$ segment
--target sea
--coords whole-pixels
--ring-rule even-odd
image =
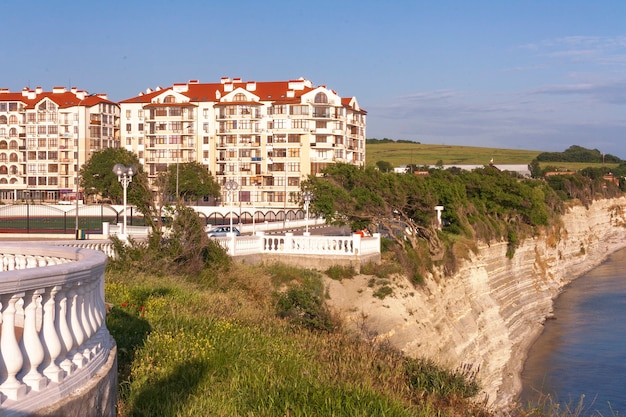
[[[578,416],[596,416],[607,417],[626,416],[626,248],[612,254],[604,263],[570,283],[555,301],[554,318],[547,320],[543,331],[530,350],[522,374],[523,391],[520,398],[522,405],[533,404],[549,395],[552,401],[561,405],[561,409],[579,410]]]

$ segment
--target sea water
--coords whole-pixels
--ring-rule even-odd
[[[573,281],[555,301],[554,320],[546,321],[544,330],[530,350],[522,375],[523,391],[520,399],[524,405],[536,400],[540,393],[549,394],[554,401],[575,410],[582,398],[583,409],[582,416],[626,416],[626,250],[620,250],[610,256],[608,260],[588,273]]]

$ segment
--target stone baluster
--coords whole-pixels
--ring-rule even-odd
[[[26,295],[23,293],[16,294],[4,294],[0,296],[0,300],[2,304],[1,317],[2,315],[2,330],[0,340],[0,380],[2,383],[0,386],[0,391],[10,399],[17,401],[27,393],[27,386],[17,380],[16,376],[22,370],[23,362],[23,357],[16,336],[15,316],[16,310],[16,303]]]
[[[56,319],[55,324],[57,333],[60,337],[60,342],[61,351],[58,357],[62,358],[60,365],[67,375],[71,375],[76,368],[76,365],[70,360],[69,353],[72,350],[74,341],[73,340],[72,333],[69,326],[69,302],[67,292],[68,291],[64,289],[58,292],[56,306]]]
[[[26,269],[26,263],[27,265],[26,257],[22,255],[16,255],[15,258],[15,269],[17,270],[21,270]]]
[[[24,326],[23,337],[21,343],[21,348],[24,358],[24,362],[23,369],[28,372],[23,376],[22,381],[32,388],[35,391],[40,391],[47,386],[49,380],[38,371],[39,365],[43,362],[44,356],[44,351],[37,329],[37,314],[40,309],[39,303],[41,298],[41,294],[45,292],[43,289],[27,291],[24,300]]]
[[[81,322],[81,312],[82,308],[81,301],[76,288],[79,284],[75,283],[70,289],[67,294],[69,319],[68,320],[71,334],[73,339],[72,348],[69,352],[69,356],[72,361],[78,368],[82,368],[86,364],[87,360],[80,351],[81,348],[85,339],[85,334]]]
[[[91,338],[94,333],[94,328],[90,320],[90,311],[91,307],[89,290],[90,285],[89,282],[84,282],[77,288],[78,310],[78,319],[80,320],[81,326],[84,332],[84,343],[80,345],[82,348],[81,352],[88,362],[92,358],[91,343]]]
[[[63,380],[65,376],[65,372],[58,366],[57,361],[62,352],[61,341],[55,328],[56,312],[56,296],[62,287],[54,286],[47,292],[43,294],[42,302],[43,312],[43,320],[42,329],[40,335],[44,352],[44,359],[41,366],[43,369],[43,374],[54,382],[59,382]]]
[[[27,256],[26,259],[26,268],[35,268],[38,266],[36,257],[32,256]]]

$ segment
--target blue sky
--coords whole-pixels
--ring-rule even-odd
[[[354,96],[368,112],[367,137],[405,139],[426,143],[559,151],[575,144],[626,158],[626,0],[420,1],[319,0],[315,2],[275,1],[163,1],[28,1],[8,0],[3,2],[3,36],[1,86],[16,92],[25,87],[75,86],[90,92],[107,93],[115,102],[132,97],[147,89],[197,79],[201,82],[217,82],[223,75],[258,81],[288,80],[303,77],[336,90],[340,96]]]

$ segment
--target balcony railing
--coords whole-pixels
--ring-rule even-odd
[[[0,336],[0,415],[19,415],[32,413],[62,401],[84,386],[102,370],[115,346],[114,342],[105,325],[104,274],[107,257],[103,252],[85,249],[18,242],[0,244],[0,317],[2,322]]]

